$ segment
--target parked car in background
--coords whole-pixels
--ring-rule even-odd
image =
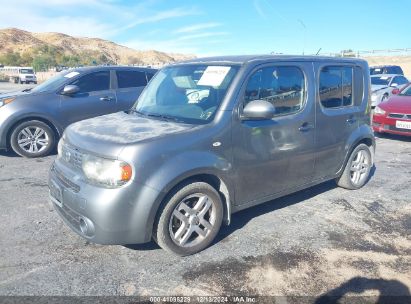
[[[10,77],[9,78],[11,82],[23,84],[24,83],[28,84],[30,83],[37,84],[37,78],[32,67],[25,67],[7,66],[4,66],[0,67],[0,73],[8,77]]]
[[[64,71],[43,83],[31,89],[26,89],[22,91],[0,94],[0,149],[11,149],[21,156],[30,157],[37,157],[46,155],[54,148],[64,129],[70,124],[85,119],[119,111],[130,109],[150,78],[155,74],[156,70],[152,69],[129,67],[87,67]]]
[[[234,56],[228,57],[202,58],[166,67],[159,71],[141,95],[132,110],[99,117],[76,123],[68,127],[59,143],[58,156],[50,169],[49,180],[50,197],[58,213],[75,232],[93,242],[107,244],[131,244],[148,242],[153,238],[162,248],[179,255],[193,254],[207,247],[216,236],[223,221],[229,224],[232,213],[329,180],[336,180],[339,186],[349,189],[359,189],[367,182],[373,163],[375,140],[370,124],[369,95],[369,69],[366,61],[358,59],[299,56]]]
[[[377,75],[371,75],[371,105],[373,108],[382,102],[386,100],[391,96],[394,89],[400,89],[409,83],[408,79],[402,75],[394,74],[381,74]]]
[[[394,95],[389,98],[388,100],[381,103],[375,108],[373,118],[373,123],[372,125],[375,132],[380,133],[388,133],[409,136],[411,136],[411,84],[409,84],[401,90],[397,91],[394,91]]]
[[[370,67],[370,75],[387,74],[393,74],[404,75],[403,71],[401,67],[396,65],[383,65],[379,66],[374,66]]]

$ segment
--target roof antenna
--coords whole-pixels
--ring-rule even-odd
[[[322,49],[323,48],[321,48],[317,51],[316,56],[318,56],[320,52]]]

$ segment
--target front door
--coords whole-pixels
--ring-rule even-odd
[[[270,102],[274,105],[277,114],[272,120],[248,121],[239,119],[233,123],[233,153],[236,170],[236,202],[241,205],[266,198],[270,196],[309,182],[314,174],[315,160],[315,99],[314,78],[312,74],[312,63],[296,62],[260,66],[253,70],[245,84],[240,99],[240,113],[243,106],[252,100],[265,100]]]
[[[61,95],[61,115],[68,124],[89,118],[115,112],[117,111],[116,100],[116,96],[113,90],[110,89],[110,70],[95,72],[82,76],[71,83],[73,85],[77,85],[81,90],[75,94],[69,96]]]

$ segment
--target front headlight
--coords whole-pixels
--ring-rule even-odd
[[[85,175],[91,182],[106,186],[111,188],[120,186],[125,184],[131,179],[132,175],[132,167],[125,162],[116,160],[112,160],[94,156],[85,154],[83,157],[82,164],[82,168]]]
[[[12,97],[8,98],[0,98],[0,107],[1,107],[7,104],[12,102],[15,98],[16,97]]]
[[[374,110],[374,114],[384,115],[386,112],[378,106],[376,106]]]

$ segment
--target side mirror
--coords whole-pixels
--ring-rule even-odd
[[[400,93],[400,90],[398,88],[394,88],[392,91],[392,94],[396,95]]]
[[[272,119],[275,114],[275,108],[271,103],[264,100],[253,100],[247,104],[243,110],[242,117],[240,117],[244,120],[267,120]]]
[[[398,85],[397,83],[392,83],[390,86],[395,88],[399,86]]]
[[[80,88],[78,86],[74,85],[67,85],[63,88],[63,92],[62,90],[61,94],[66,95],[72,95],[80,91]]]

